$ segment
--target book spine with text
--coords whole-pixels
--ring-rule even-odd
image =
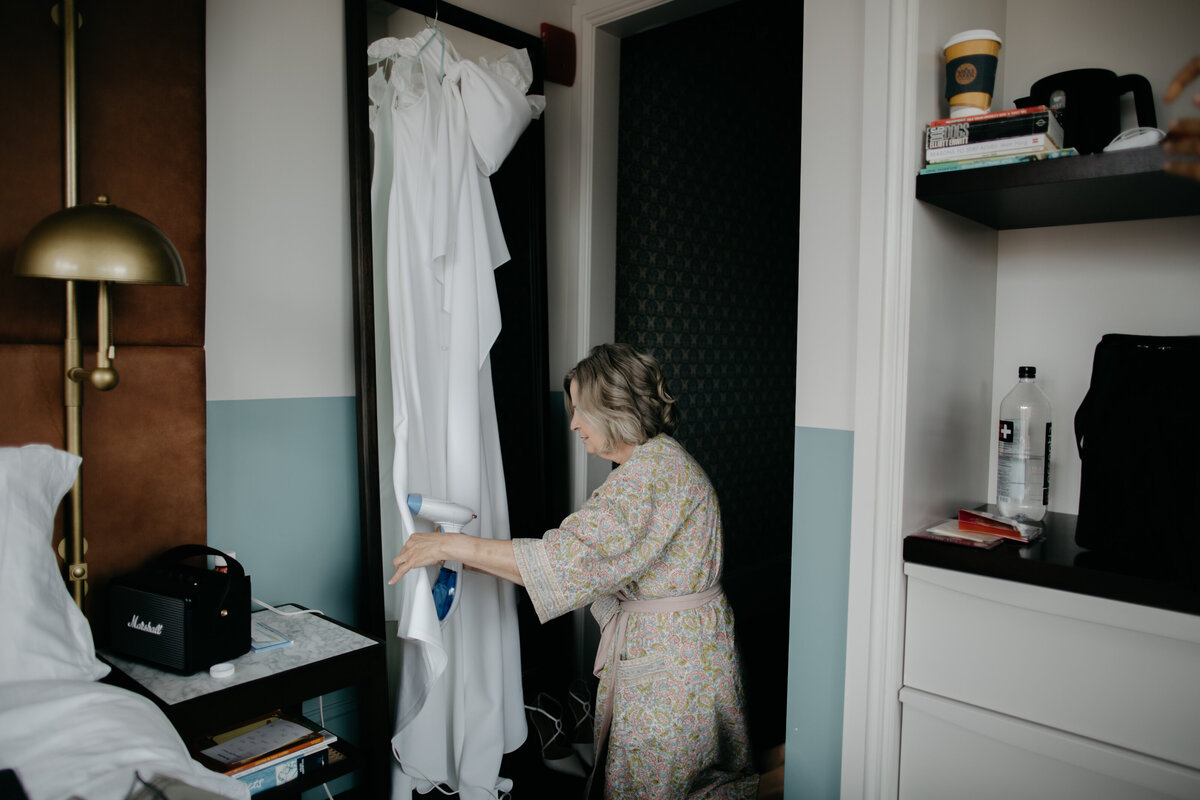
[[[929,126],[933,127],[967,122],[971,123],[1015,117],[1031,114],[1044,113],[1050,111],[1049,107],[1042,105],[1037,105],[1024,108],[1017,108],[992,112],[983,114],[959,117],[944,118],[932,121]]]
[[[1058,145],[1046,134],[1033,134],[1029,135],[945,147],[926,150],[926,160],[928,164],[950,161],[978,158],[990,155],[1003,155],[1039,152],[1058,149]]]
[[[1066,157],[1077,155],[1076,148],[1062,149],[1009,155],[989,156],[953,161],[947,161],[932,163],[920,170],[920,174],[926,174],[973,169],[982,167],[997,166]]]
[[[251,795],[291,782],[328,764],[328,748],[307,754],[237,776],[237,779],[249,787]]]
[[[935,149],[1035,134],[1045,134],[1057,145],[1061,146],[1063,139],[1063,131],[1056,117],[1051,112],[1045,112],[997,120],[973,123],[965,122],[928,128],[926,132],[926,149]]]

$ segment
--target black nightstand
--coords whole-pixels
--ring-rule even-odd
[[[99,653],[114,669],[106,681],[143,694],[160,706],[187,743],[276,709],[298,711],[303,702],[350,686],[357,690],[359,730],[354,742],[341,737],[331,748],[344,756],[320,770],[285,785],[255,795],[256,800],[297,796],[300,792],[349,773],[359,772],[358,796],[369,798],[388,796],[391,761],[385,645],[381,641],[323,615],[310,613],[282,616],[266,610],[252,615],[294,640],[292,644],[256,652],[252,650],[233,660],[235,675],[226,679],[211,678],[206,670],[189,676],[171,673],[106,652]],[[279,610],[298,610],[304,607],[290,604]]]

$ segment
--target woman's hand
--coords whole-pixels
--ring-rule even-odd
[[[1165,166],[1166,170],[1175,174],[1200,180],[1200,161],[1196,161],[1193,157],[1200,155],[1200,118],[1196,117],[1179,118],[1171,122],[1163,147],[1168,156]],[[1200,56],[1196,56],[1181,69],[1169,86],[1164,96],[1165,102],[1172,102],[1183,92],[1186,86],[1200,74]],[[1200,108],[1200,93],[1191,98],[1196,106]],[[1170,156],[1183,156],[1183,158],[1174,158]]]
[[[397,571],[389,581],[389,585],[394,585],[408,572],[413,569],[442,563],[447,560],[453,560],[448,553],[455,537],[462,537],[461,533],[443,533],[415,533],[411,534],[400,552],[391,562]]]
[[[389,585],[394,585],[410,570],[447,561],[462,563],[466,568],[489,574],[523,586],[523,578],[517,567],[511,540],[499,540],[483,539],[462,533],[451,532],[447,533],[411,533],[400,553],[392,560],[397,573],[389,580]]]

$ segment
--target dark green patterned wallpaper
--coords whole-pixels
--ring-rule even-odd
[[[682,417],[677,436],[708,472],[719,494],[726,531],[725,587],[738,618],[748,678],[764,676],[777,701],[785,663],[792,508],[799,208],[800,3],[745,1],[621,40],[616,301],[616,338],[651,352],[664,364],[670,388],[680,399]],[[751,689],[752,718],[767,739],[782,735],[782,713],[762,712],[770,698],[755,706]],[[768,614],[774,630],[742,635]]]
[[[616,337],[648,350],[662,361],[683,411],[678,437],[708,471],[718,489],[726,525],[729,571],[787,555],[790,532],[794,427],[799,189],[799,29],[773,23],[763,9],[785,5],[746,1],[621,40]]]

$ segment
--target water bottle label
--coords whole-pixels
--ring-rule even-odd
[[[1042,504],[1047,507],[1049,503],[1050,470],[1051,460],[1051,446],[1052,434],[1051,436],[1052,423],[1048,420],[1045,424],[1045,438],[1044,461],[1042,492]]]
[[[1027,485],[1038,486],[1027,473],[1027,469],[1030,465],[1028,458],[1028,443],[1025,420],[1016,419],[1001,419],[999,425],[997,471],[997,502],[1003,506],[1009,504],[1020,505],[1027,496]]]

